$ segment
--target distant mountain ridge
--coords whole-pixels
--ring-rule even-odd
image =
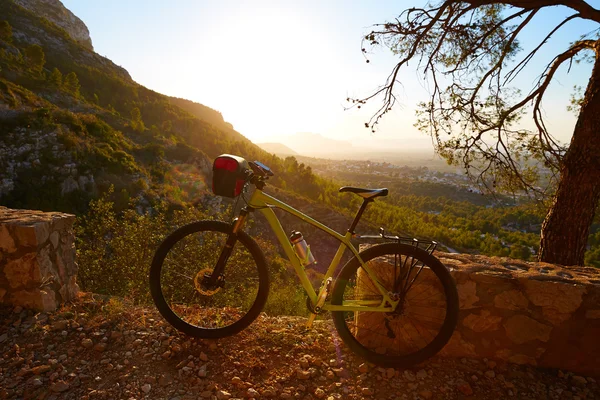
[[[302,155],[309,156],[327,156],[327,154],[334,153],[349,152],[353,150],[353,146],[350,142],[328,138],[320,134],[307,132],[302,132],[287,136],[282,136],[279,138],[279,142]]]
[[[263,149],[268,152],[282,157],[289,156],[295,156],[299,155],[298,153],[287,146],[281,143],[257,143],[257,145]]]

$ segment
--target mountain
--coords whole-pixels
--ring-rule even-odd
[[[234,129],[217,110],[191,101],[163,95],[134,82],[127,71],[110,60],[95,53],[90,45],[80,33],[88,31],[85,25],[77,19],[57,0],[2,0],[0,4],[0,162],[0,204],[10,207],[85,213],[90,200],[114,187],[112,199],[122,210],[132,203],[145,210],[163,202],[176,207],[215,201],[229,203],[227,199],[216,199],[211,195],[212,159],[223,153],[237,154],[251,160],[259,160],[270,166],[276,174],[269,182],[285,197],[290,190],[306,202],[327,200],[332,203],[338,197],[337,186],[314,175],[311,169],[293,158],[284,160],[260,148]],[[347,196],[339,207],[355,205]]]
[[[12,207],[84,212],[89,201],[112,185],[125,204],[132,198],[147,206],[159,200],[178,205],[196,199],[208,191],[212,158],[221,153],[235,153],[269,162],[272,156],[260,149],[224,122],[219,113],[205,106],[164,96],[135,83],[126,70],[92,51],[91,40],[85,40],[86,27],[57,0],[5,0],[0,3],[0,150],[0,203]]]
[[[257,143],[257,145],[267,152],[274,154],[281,157],[293,156],[297,156],[299,154],[287,146],[283,144],[279,143]]]
[[[57,26],[63,29],[70,35],[72,39],[90,50],[94,50],[87,26],[58,0],[12,0],[18,5],[32,12],[37,15],[45,18]]]
[[[297,133],[289,136],[283,136],[279,138],[280,142],[300,154],[306,156],[310,156],[327,157],[328,154],[343,153],[347,153],[355,150],[350,142],[337,140],[325,137],[320,134],[312,133]]]

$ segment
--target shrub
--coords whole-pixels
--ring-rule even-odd
[[[8,21],[4,20],[0,22],[0,39],[5,41],[9,41],[12,37],[12,28]]]
[[[137,303],[149,303],[148,276],[149,267],[155,251],[163,239],[178,226],[204,218],[205,214],[193,208],[176,212],[168,217],[165,207],[159,206],[154,212],[138,213],[131,208],[119,214],[116,212],[114,202],[110,199],[114,192],[112,188],[97,200],[90,201],[88,213],[80,219],[76,227],[77,245],[77,261],[79,265],[78,277],[81,285],[84,290],[130,298]]]
[[[64,79],[64,89],[76,97],[78,97],[80,93],[80,85],[79,80],[77,76],[74,72],[69,72]]]
[[[28,62],[32,70],[36,71],[41,72],[46,61],[45,58],[45,54],[41,46],[35,44],[28,46],[25,50],[25,55]]]
[[[63,78],[62,74],[58,68],[54,68],[48,79],[49,82],[52,87],[60,89],[62,86],[63,82]]]
[[[142,118],[140,108],[136,107],[131,110],[131,127],[134,131],[138,132],[142,132],[146,129],[143,121]]]

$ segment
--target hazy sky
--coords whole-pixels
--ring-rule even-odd
[[[382,124],[374,136],[363,126],[373,109],[343,111],[346,97],[364,95],[384,81],[396,58],[383,48],[370,56],[371,62],[367,64],[361,50],[361,37],[370,31],[370,25],[394,18],[406,7],[424,5],[425,1],[261,0],[246,1],[162,0],[62,0],[67,7],[84,21],[90,30],[95,51],[127,69],[137,82],[159,92],[196,101],[221,111],[226,119],[240,132],[256,142],[276,141],[278,136],[302,132],[312,132],[339,139],[350,139],[363,145],[382,143],[410,148],[431,148],[430,139],[413,128],[415,104],[427,98],[426,82],[415,70],[406,69],[400,77],[404,87],[399,91],[401,104]],[[568,76],[565,67],[551,87],[545,106],[551,131],[564,142],[569,139],[574,123],[574,116],[565,110],[574,84],[583,84],[589,75],[589,67],[576,66]],[[515,83],[527,92],[556,49],[560,49],[594,26],[576,22],[566,28],[535,61],[535,65]],[[531,45],[541,32],[547,32],[551,22],[565,14],[565,9],[555,8],[536,20],[535,24],[525,31],[524,46]]]

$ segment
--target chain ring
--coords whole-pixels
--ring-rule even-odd
[[[206,268],[199,271],[196,275],[194,279],[194,284],[196,291],[202,295],[207,296],[212,296],[221,290],[221,287],[217,287],[216,289],[212,290],[208,290],[203,288],[202,284],[202,280],[204,279],[205,274],[212,274],[213,270],[210,268]]]

